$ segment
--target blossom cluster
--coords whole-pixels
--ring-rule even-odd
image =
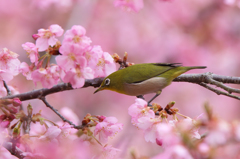
[[[195,158],[232,158],[236,157],[240,155],[239,151],[240,149],[239,139],[240,135],[240,123],[237,121],[231,122],[227,122],[212,115],[208,120],[199,119],[200,116],[195,120],[189,117],[185,116],[183,120],[178,120],[175,115],[174,120],[167,120],[167,116],[160,112],[159,113],[158,117],[153,110],[155,108],[147,106],[147,102],[142,99],[136,99],[135,103],[129,107],[129,114],[132,118],[132,124],[138,127],[139,129],[144,131],[144,137],[147,142],[151,142],[163,147],[164,151],[156,156],[152,157],[152,159],[165,158],[165,159],[178,158],[192,159]],[[200,127],[204,133],[200,136],[199,132]]]
[[[69,31],[68,29],[64,35],[62,43],[56,38],[59,37],[64,33],[63,29],[58,25],[52,25],[47,29],[39,29],[38,34],[34,34],[33,37],[36,40],[36,44],[28,42],[22,45],[25,51],[26,50],[32,64],[29,66],[26,62],[22,62],[19,68],[20,72],[29,80],[33,80],[34,83],[41,82],[43,87],[50,88],[54,85],[58,83],[61,77],[63,82],[67,83],[71,83],[73,88],[79,88],[83,86],[86,79],[92,79],[98,77],[104,77],[117,70],[113,59],[109,53],[103,51],[101,47],[97,45],[91,46],[91,39],[85,35],[86,31],[82,26],[78,25],[73,26]],[[59,55],[56,58],[56,64],[49,64],[50,58],[55,55]],[[39,52],[43,51],[47,52],[43,56],[39,58]],[[47,65],[43,68],[45,58],[47,61]]]
[[[7,84],[10,80],[12,80],[14,76],[18,75],[19,71],[18,72],[18,68],[20,64],[20,62],[18,58],[18,54],[15,53],[6,48],[3,48],[0,52],[0,81],[4,80]],[[3,84],[1,81],[0,83],[0,88],[4,87],[3,86]]]
[[[45,158],[107,158],[111,159],[115,158],[120,150],[115,148],[111,145],[107,144],[109,137],[112,137],[122,130],[123,125],[117,122],[117,118],[113,117],[97,116],[95,117],[88,114],[83,120],[88,120],[88,122],[83,129],[77,130],[71,125],[65,122],[60,121],[55,123],[43,117],[41,112],[32,115],[32,108],[30,104],[28,107],[28,114],[26,114],[22,111],[18,111],[16,114],[16,119],[20,121],[18,121],[14,124],[12,124],[11,129],[14,127],[13,133],[12,137],[8,132],[8,128],[10,128],[10,122],[5,122],[0,120],[0,141],[5,145],[11,143],[11,140],[16,145],[24,159]],[[70,109],[64,106],[60,111],[66,118],[74,123],[78,124],[79,121],[75,113]],[[25,134],[20,132],[20,128],[25,117],[25,120],[27,116],[30,117],[32,122],[30,132]],[[15,159],[16,157],[11,155],[3,146],[0,146],[1,153],[0,154],[0,158],[6,157],[10,159]],[[19,106],[18,100],[15,100],[14,104]],[[12,103],[9,100],[8,103]],[[92,131],[92,127],[95,126]]]

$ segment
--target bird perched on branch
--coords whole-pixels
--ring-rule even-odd
[[[102,90],[109,90],[128,95],[133,96],[141,97],[146,94],[152,93],[156,93],[156,95],[147,103],[149,103],[161,94],[162,89],[171,84],[172,80],[179,76],[180,75],[190,70],[195,69],[203,69],[207,67],[205,66],[195,66],[185,67],[178,63],[144,63],[142,64],[136,64],[114,72],[108,76],[104,79],[100,86],[94,93],[96,93]]]

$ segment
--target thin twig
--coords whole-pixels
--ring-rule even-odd
[[[240,97],[227,93],[216,89],[209,86],[205,83],[201,82],[203,83],[200,83],[198,84],[214,92],[219,95],[223,95],[233,98],[240,100]]]
[[[57,114],[63,121],[68,123],[74,127],[72,128],[81,129],[84,127],[82,125],[76,126],[75,124],[68,120],[59,113],[57,109],[56,109],[47,102],[45,97],[43,95],[42,97],[38,98],[43,101],[43,103]]]
[[[3,81],[4,86],[7,91],[7,94],[8,96],[11,95],[11,92],[8,86],[4,80]]]

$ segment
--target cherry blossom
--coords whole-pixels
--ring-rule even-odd
[[[32,69],[26,62],[22,62],[19,67],[19,72],[21,72],[27,79],[28,80],[32,80],[31,73],[32,75]]]
[[[41,68],[33,71],[31,75],[32,78],[36,86],[36,82],[40,81],[42,83],[43,87],[48,88],[50,88],[56,84],[57,84],[60,79],[59,68],[57,65],[52,65],[54,66],[49,67],[45,69],[46,68]]]
[[[26,44],[22,44],[23,50],[24,48],[25,52],[26,50],[31,62],[36,64],[35,65],[39,64],[38,63],[39,54],[38,53],[38,49],[35,44],[28,42],[24,43]]]
[[[94,70],[95,72],[94,77],[103,77],[107,76],[112,73],[116,71],[116,65],[113,59],[109,53],[105,52],[103,52],[100,56],[98,60],[97,64]]]
[[[67,44],[65,43],[70,43],[76,45],[77,45],[83,49],[90,45],[92,41],[91,41],[89,37],[85,36],[86,32],[85,28],[81,27],[83,26],[78,25],[74,25],[69,31],[68,29],[64,35],[63,45]]]
[[[105,145],[105,147],[104,145],[101,153],[101,156],[99,157],[106,159],[116,159],[117,155],[120,150],[121,149],[118,149],[111,146],[113,145]]]
[[[76,65],[75,68],[72,68],[68,71],[66,73],[62,72],[61,75],[62,80],[66,83],[71,83],[72,87],[75,88],[79,88],[83,86],[85,82],[85,79],[92,79],[94,78],[94,74],[93,70],[89,67],[86,67],[86,59],[84,57],[80,57],[79,59],[80,65]]]
[[[3,48],[0,52],[0,66],[1,76],[0,78],[3,78],[0,80],[5,80],[7,82],[9,81],[14,77],[12,76],[16,76],[19,72],[18,68],[20,64],[20,62],[18,58],[17,58],[19,55],[13,52],[6,48]]]
[[[76,67],[76,65],[81,63],[82,62],[84,57],[82,56],[83,52],[82,48],[76,45],[70,44],[71,43],[63,45],[62,45],[59,50],[62,55],[61,56],[57,56],[56,59],[57,64],[65,71],[69,71],[72,68]]]
[[[63,34],[64,30],[59,26],[60,25],[54,24],[50,26],[49,29],[40,29],[38,30],[38,34],[35,34],[35,37],[37,37],[36,44],[37,49],[38,47],[38,51],[44,51],[48,49],[49,45],[53,47],[56,43],[59,40],[55,37],[59,37]]]
[[[136,102],[130,106],[128,110],[128,114],[132,117],[132,120],[131,120],[134,125],[137,125],[139,122],[139,118],[143,117],[147,117],[146,118],[142,118],[143,121],[143,119],[150,120],[151,118],[155,118],[155,113],[147,106],[147,102],[145,100],[138,98],[134,101]]]
[[[103,143],[106,143],[108,141],[108,137],[111,137],[115,135],[120,131],[123,129],[123,124],[119,123],[117,123],[118,120],[114,117],[106,117],[103,121],[98,123],[95,128],[94,133],[95,137],[97,135],[99,135],[99,141]]]

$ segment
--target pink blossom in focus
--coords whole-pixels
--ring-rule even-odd
[[[90,67],[86,67],[87,63],[86,59],[83,57],[79,57],[79,64],[72,68],[68,71],[66,73],[62,73],[61,76],[63,82],[68,83],[68,82],[71,83],[72,87],[75,88],[79,88],[83,86],[85,82],[85,79],[93,79],[94,77],[94,72]]]
[[[66,45],[64,44],[69,43],[77,45],[83,49],[90,45],[92,41],[91,41],[89,37],[85,36],[86,32],[85,28],[81,27],[83,26],[78,25],[74,25],[69,31],[68,29],[64,35],[63,45]]]
[[[114,117],[106,117],[103,121],[98,123],[95,128],[94,133],[95,137],[97,135],[99,135],[99,141],[102,143],[106,143],[108,141],[108,137],[111,137],[115,135],[120,131],[123,129],[123,124],[119,123],[117,123],[118,120]]]
[[[47,69],[41,68],[36,70],[32,72],[32,76],[31,74],[32,79],[36,85],[36,82],[40,81],[41,82],[43,87],[46,88],[50,88],[55,85],[57,84],[60,79],[60,75],[59,72],[60,70],[58,66],[57,65],[53,65],[53,66],[46,68]]]
[[[84,55],[87,61],[87,65],[92,68],[95,69],[97,65],[99,58],[102,57],[103,52],[101,46],[97,45],[93,45],[95,46],[91,46],[87,48],[83,55]]]
[[[139,123],[138,119],[142,117],[147,117],[148,119],[153,118],[155,118],[155,114],[153,110],[152,110],[147,106],[147,102],[145,100],[138,98],[134,101],[136,102],[130,106],[128,110],[128,114],[132,117],[132,121],[131,119],[132,124],[137,125]]]
[[[107,76],[112,73],[116,71],[116,65],[113,58],[112,57],[109,53],[105,52],[104,53],[103,51],[102,56],[99,57],[97,64],[94,70],[95,72],[94,77],[103,77]]]
[[[120,7],[127,10],[128,11],[133,11],[137,12],[144,7],[143,0],[115,0],[114,3],[115,7]]]
[[[49,29],[40,29],[39,28],[38,33],[37,35],[39,36],[36,41],[36,47],[37,47],[39,51],[44,51],[48,49],[49,45],[53,47],[56,43],[59,40],[55,37],[58,37],[62,35],[64,31],[59,25],[55,24],[49,27]]]
[[[68,71],[73,68],[77,66],[76,65],[81,63],[84,57],[82,56],[83,52],[82,48],[76,45],[75,45],[68,43],[69,44],[62,45],[59,50],[62,55],[56,57],[56,61],[59,66],[65,71]]]
[[[38,60],[39,56],[38,49],[35,45],[35,44],[28,42],[24,43],[26,44],[22,44],[23,49],[26,51],[27,51],[27,53],[30,59],[31,63],[35,63],[36,66],[38,64]]]
[[[19,55],[11,51],[6,48],[3,48],[0,52],[0,70],[3,70],[0,72],[4,75],[2,75],[3,80],[5,80],[7,82],[13,78],[13,76],[16,76],[19,72],[18,68],[20,64],[20,62],[18,58],[17,58]],[[7,79],[4,79],[5,78]]]

